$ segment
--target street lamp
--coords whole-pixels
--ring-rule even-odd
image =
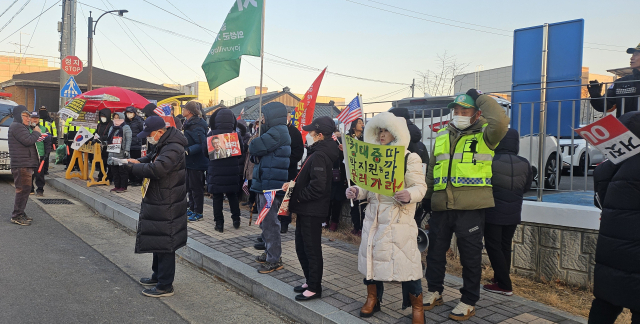
[[[89,67],[88,74],[88,82],[87,91],[92,91],[92,77],[93,55],[93,36],[95,33],[98,21],[105,15],[111,13],[117,12],[119,16],[123,17],[122,16],[129,11],[127,10],[112,10],[103,13],[94,23],[90,10],[90,17],[88,17],[88,69]]]

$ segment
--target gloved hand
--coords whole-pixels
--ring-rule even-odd
[[[410,194],[407,190],[401,190],[403,191],[396,192],[394,196],[395,199],[401,202],[405,203],[409,203],[411,199],[411,195]]]
[[[345,192],[347,200],[348,199],[356,199],[359,191],[357,187],[353,186],[348,188],[347,188]]]
[[[93,136],[94,140],[99,140],[100,138],[100,136],[98,134],[94,134],[94,138]]]
[[[482,91],[475,89],[471,89],[466,92],[467,96],[468,95],[475,101],[477,101],[478,97],[483,94]]]
[[[589,86],[588,84],[587,89],[589,93],[591,98],[597,98],[601,97],[602,91],[602,84],[597,81],[599,80],[592,80],[590,81],[589,82]]]
[[[432,211],[431,203],[431,199],[426,199],[426,198],[422,200],[422,206],[425,213],[431,213]]]

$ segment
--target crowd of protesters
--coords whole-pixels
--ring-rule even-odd
[[[262,232],[253,248],[265,251],[256,257],[260,274],[283,270],[281,235],[287,233],[293,216],[295,220],[295,248],[306,282],[294,288],[296,301],[306,301],[322,297],[323,260],[321,239],[323,227],[330,231],[338,230],[345,201],[351,200],[352,235],[362,237],[357,262],[366,288],[366,299],[360,311],[360,317],[370,317],[381,310],[385,282],[400,282],[402,289],[402,309],[412,307],[412,323],[425,323],[425,312],[445,303],[443,296],[447,252],[455,235],[463,269],[460,301],[448,315],[452,320],[463,321],[474,316],[480,295],[482,249],[486,250],[495,275],[490,284],[481,287],[489,292],[511,297],[513,288],[510,277],[511,245],[516,227],[521,221],[523,196],[530,189],[533,178],[530,162],[518,155],[520,135],[508,127],[509,119],[500,105],[490,97],[472,88],[447,106],[452,112],[451,122],[437,134],[431,155],[422,141],[421,130],[412,123],[408,110],[399,107],[377,115],[366,123],[360,118],[352,120],[344,135],[370,144],[400,146],[406,148],[404,189],[389,197],[352,185],[346,175],[342,138],[332,117],[319,117],[301,129],[307,133],[306,139],[291,121],[292,111],[277,101],[262,106],[261,119],[249,124],[227,108],[218,108],[205,117],[201,103],[192,100],[184,106],[181,114],[168,116],[176,126],[168,126],[166,119],[156,115],[154,103],[140,110],[132,107],[113,114],[109,109],[100,110],[93,140],[102,144],[101,156],[109,167],[98,176],[112,181],[114,194],[125,192],[129,186],[143,186],[135,253],[153,253],[152,275],[139,281],[145,287],[144,296],[161,297],[174,295],[175,251],[187,243],[187,223],[203,220],[204,197],[212,197],[214,230],[224,232],[224,200],[228,203],[234,230],[240,227],[241,203],[253,214],[264,209],[260,224]],[[624,307],[631,308],[635,324],[640,308],[637,297],[638,281],[638,203],[628,193],[639,191],[636,155],[621,165],[605,162],[594,171],[597,206],[604,209],[596,254],[594,299],[588,323],[613,323]],[[34,221],[24,212],[30,191],[43,196],[45,165],[53,146],[48,113],[31,113],[22,105],[14,109],[14,121],[9,128],[9,146],[16,193],[11,222],[28,227]],[[429,242],[425,273],[416,238],[425,214],[429,214]],[[618,114],[623,124],[640,137],[640,111]],[[222,134],[237,134],[239,154],[233,154],[218,140],[206,140]],[[285,192],[290,216],[278,216],[279,208],[285,204]],[[423,297],[422,275],[429,282]],[[592,97],[598,97],[600,90],[591,85]],[[640,45],[629,53],[640,58]]]

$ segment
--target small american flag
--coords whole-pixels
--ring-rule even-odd
[[[362,105],[360,101],[360,97],[356,96],[342,111],[337,117],[340,122],[347,125],[357,119],[362,117]]]
[[[38,139],[37,142],[41,142],[45,140],[49,135],[48,133],[42,133]]]
[[[332,139],[335,141],[338,141],[338,138],[334,132],[332,135]]]
[[[243,191],[247,196],[250,195],[248,184],[248,180],[245,180],[243,185],[242,188]]]
[[[275,196],[275,192],[278,190],[269,190],[264,192],[264,195],[266,200],[266,204],[265,204],[260,212],[255,224],[258,225],[262,222],[270,210],[273,200]]]
[[[161,105],[156,107],[156,109],[154,109],[154,113],[155,113],[159,116],[170,116],[171,114],[171,108],[170,104],[161,104]]]

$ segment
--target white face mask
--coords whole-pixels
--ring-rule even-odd
[[[159,142],[157,141],[152,137],[147,137],[147,142],[152,145],[155,145]]]
[[[454,115],[452,121],[453,125],[457,128],[461,130],[463,130],[471,126],[471,118],[473,117]]]
[[[100,119],[102,123],[106,123],[107,122],[107,118],[105,117],[100,117]]]
[[[312,146],[314,143],[314,139],[312,135],[308,134],[306,136],[306,142],[308,147]]]

